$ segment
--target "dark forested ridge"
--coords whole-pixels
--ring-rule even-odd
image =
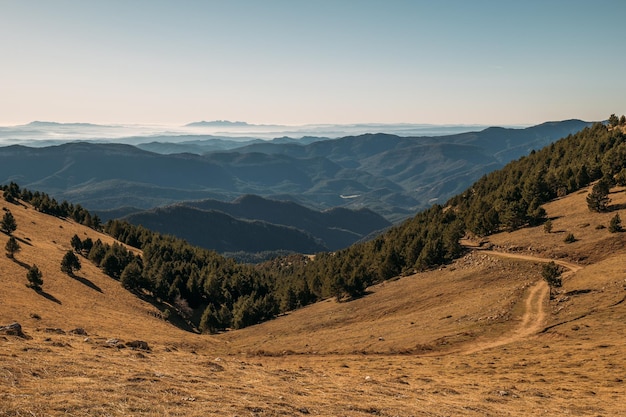
[[[483,175],[500,167],[511,160],[589,125],[584,121],[572,120],[544,124],[524,129],[491,128],[478,132],[436,137],[403,137],[381,134],[373,134],[318,141],[307,144],[279,140],[254,144],[227,151],[199,155],[187,153],[163,155],[120,144],[75,143],[39,148],[12,146],[0,148],[0,183],[16,182],[25,187],[45,192],[60,200],[66,199],[93,210],[103,210],[129,206],[146,209],[187,200],[212,199],[228,201],[245,194],[254,194],[281,200],[291,200],[318,210],[339,207],[357,208],[366,207],[394,222],[407,217],[437,201],[441,202],[462,191]]]
[[[194,247],[179,239],[158,234],[141,227],[118,221],[108,222],[104,229],[120,241],[144,250],[141,259],[129,256],[119,247],[93,249],[86,255],[130,290],[150,295],[164,301],[203,331],[214,331],[230,327],[239,328],[265,320],[277,314],[329,296],[345,299],[362,295],[368,285],[418,270],[428,269],[450,261],[462,253],[458,239],[467,233],[486,235],[502,230],[510,230],[539,224],[545,220],[542,204],[555,197],[575,191],[598,179],[607,184],[626,183],[626,135],[622,127],[597,123],[544,148],[509,164],[505,168],[484,176],[466,191],[453,198],[445,205],[435,205],[370,241],[331,253],[323,252],[314,256],[292,255],[270,261],[256,267],[238,264],[213,252]],[[26,198],[34,196],[9,186],[4,193],[17,194]]]
[[[194,245],[220,252],[237,252],[292,251],[302,253],[313,253],[328,250],[328,247],[311,235],[298,229],[257,220],[241,220],[220,211],[199,209],[182,205],[175,205],[132,214],[123,219],[131,223],[141,225],[151,230],[179,237]]]
[[[122,218],[133,224],[142,225],[152,230],[180,237],[193,244],[220,252],[250,252],[283,251],[305,253],[313,253],[325,250],[336,250],[344,248],[375,232],[389,227],[391,223],[368,209],[353,210],[344,208],[335,208],[323,211],[312,210],[294,202],[273,200],[251,195],[245,195],[231,202],[212,200],[191,201],[167,207],[129,214]]]

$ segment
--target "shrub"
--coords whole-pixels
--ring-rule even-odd
[[[551,233],[553,229],[553,224],[551,220],[547,220],[544,224],[544,228],[543,228],[545,233]]]
[[[565,237],[564,242],[567,243],[572,243],[576,241],[576,239],[573,233],[570,233]]]
[[[610,223],[608,228],[610,233],[615,233],[620,232],[622,231],[621,220],[621,219],[618,213],[616,213],[614,217],[610,220]]]

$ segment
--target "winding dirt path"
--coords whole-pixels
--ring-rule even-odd
[[[538,333],[542,330],[547,316],[546,305],[546,301],[549,296],[550,288],[542,278],[534,284],[530,289],[524,301],[524,311],[519,324],[515,330],[511,333],[490,341],[478,341],[471,346],[457,353],[468,354],[512,343],[521,340]],[[478,250],[482,253],[494,256],[545,263],[553,262],[570,270],[561,276],[564,278],[583,268],[581,266],[565,261],[531,256],[512,253],[500,252],[489,250]]]

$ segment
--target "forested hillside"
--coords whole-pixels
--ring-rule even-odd
[[[295,256],[277,259],[257,267],[238,264],[213,252],[193,247],[183,241],[119,221],[107,222],[105,230],[120,241],[144,250],[141,259],[127,255],[123,248],[101,247],[98,255],[86,254],[130,290],[166,301],[177,308],[179,313],[203,331],[215,331],[230,327],[244,327],[270,318],[279,313],[331,296],[343,299],[362,295],[368,285],[417,270],[425,270],[447,262],[463,252],[458,240],[466,233],[482,236],[501,230],[510,230],[539,224],[546,219],[541,204],[551,199],[577,190],[597,180],[609,187],[616,183],[626,183],[626,136],[620,127],[597,123],[512,163],[501,170],[485,176],[462,194],[451,199],[445,206],[435,205],[371,241],[332,253],[319,253],[315,257]],[[40,195],[26,192],[13,184],[5,187],[5,198],[22,198],[29,201],[47,200]]]

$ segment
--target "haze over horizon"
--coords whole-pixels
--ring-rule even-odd
[[[253,1],[133,1],[88,2],[23,0],[19,2],[1,1],[0,32],[3,63],[0,70],[0,126],[22,125],[36,120],[66,123],[182,125],[200,120],[225,120],[294,126],[313,124],[404,123],[443,125],[535,125],[546,121],[570,119],[603,120],[611,113],[624,114],[626,58],[621,52],[626,33],[621,17],[626,14],[626,3],[618,0],[530,2],[322,1],[317,2]]]

